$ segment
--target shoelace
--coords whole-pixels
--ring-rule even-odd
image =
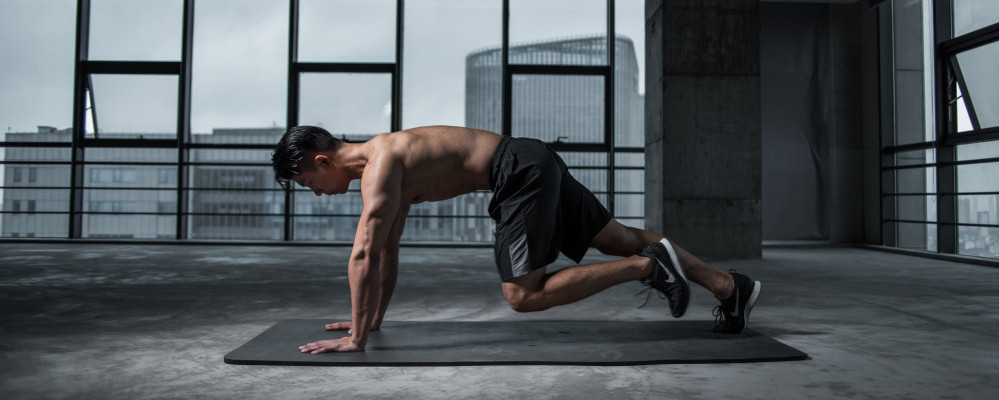
[[[651,295],[654,291],[658,296],[659,298],[664,300],[668,298],[659,290],[649,283],[642,283],[647,287],[634,295],[639,296],[646,293],[646,300],[637,308],[643,308],[648,302],[651,297]]]
[[[717,329],[721,326],[727,323],[727,318],[724,313],[722,305],[718,305],[713,309],[712,314],[715,318],[715,328]]]

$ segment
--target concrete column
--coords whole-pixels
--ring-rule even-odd
[[[646,223],[649,229],[662,233],[696,255],[709,260],[759,258],[761,254],[762,220],[761,215],[761,138],[758,0],[646,0]]]

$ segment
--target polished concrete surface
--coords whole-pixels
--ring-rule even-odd
[[[786,399],[995,398],[999,391],[999,310],[999,269],[846,247],[801,247],[765,248],[761,260],[719,262],[716,267],[736,269],[764,282],[762,295],[749,326],[809,354],[812,359],[793,362],[606,367],[580,366],[358,367],[277,367],[226,365],[222,357],[280,320],[295,318],[343,319],[350,315],[345,266],[348,248],[313,246],[139,245],[0,243],[0,399],[137,399],[154,398],[267,399],[330,398],[453,399],[565,398],[570,399]],[[656,298],[642,309],[639,283],[622,284],[575,304],[538,313],[520,314],[510,310],[501,296],[490,249],[403,248],[398,289],[387,319],[403,321],[601,320],[628,321],[668,319],[667,305]],[[711,329],[713,301],[707,290],[697,287],[685,320],[703,321],[704,329]],[[592,253],[584,262],[609,259]]]

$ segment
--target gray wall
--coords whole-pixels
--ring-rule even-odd
[[[654,1],[646,1],[646,223],[650,229],[663,233],[694,254],[709,259],[756,258],[761,256],[760,139],[760,99],[758,2],[754,0],[676,0]]]

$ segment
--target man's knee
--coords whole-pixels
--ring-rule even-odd
[[[544,275],[544,271],[535,271],[529,275],[517,278],[503,283],[503,296],[512,309],[517,312],[530,312],[544,310],[550,308],[543,306],[540,300],[540,295],[539,288],[543,286]]]
[[[528,294],[520,293],[515,295],[505,295],[506,299],[511,308],[515,311],[523,313],[541,311],[546,309],[549,307],[543,307],[540,302],[536,300],[536,296],[532,296]]]

